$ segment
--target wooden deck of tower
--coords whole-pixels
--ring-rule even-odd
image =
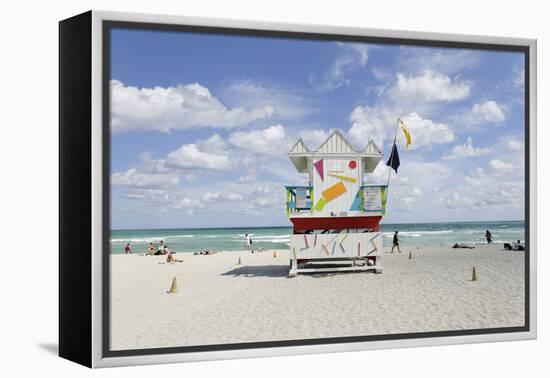
[[[316,151],[310,151],[301,138],[288,153],[290,159],[299,173],[308,174],[309,186],[287,186],[287,214],[293,225],[293,233],[290,246],[291,254],[289,275],[294,276],[299,273],[333,271],[360,270],[374,270],[378,273],[382,272],[381,260],[382,240],[380,229],[380,222],[385,212],[387,186],[369,185],[364,182],[364,174],[373,172],[382,157],[382,153],[373,141],[369,141],[364,150],[356,151],[340,132],[334,131]]]

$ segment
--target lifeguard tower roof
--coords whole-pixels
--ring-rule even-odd
[[[362,165],[364,173],[370,173],[376,168],[383,155],[377,145],[370,139],[363,151],[355,151],[352,146],[339,131],[334,131],[321,145],[316,151],[310,151],[301,138],[297,142],[287,154],[299,173],[308,173],[311,167],[309,162],[314,158],[331,156],[336,157],[346,157],[360,159],[362,160]]]

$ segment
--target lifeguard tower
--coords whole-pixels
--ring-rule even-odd
[[[334,131],[316,151],[310,151],[301,138],[292,148],[288,155],[298,172],[309,175],[309,186],[286,186],[287,195],[286,208],[288,216],[293,225],[293,232],[290,243],[290,267],[289,276],[294,276],[299,273],[310,272],[360,270],[372,270],[381,274],[382,236],[380,230],[380,221],[385,213],[387,186],[375,185],[366,185],[363,180],[364,174],[373,172],[383,155],[374,142],[370,140],[363,151],[356,151],[340,132]]]

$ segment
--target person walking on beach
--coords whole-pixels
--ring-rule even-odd
[[[485,235],[487,242],[487,244],[493,244],[492,237],[492,235],[490,231],[488,230],[487,229]]]
[[[393,245],[391,251],[392,254],[394,252],[394,248],[397,247],[398,252],[401,253],[400,246],[399,247],[398,231],[396,230],[393,236]]]
[[[124,250],[125,252],[125,254],[130,254],[132,253],[130,243],[127,243]]]

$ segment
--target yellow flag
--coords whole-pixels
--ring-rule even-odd
[[[412,144],[412,140],[409,132],[406,126],[402,120],[400,119],[399,121],[402,129],[404,133],[406,140],[407,144],[406,142],[407,149],[409,145]]]

